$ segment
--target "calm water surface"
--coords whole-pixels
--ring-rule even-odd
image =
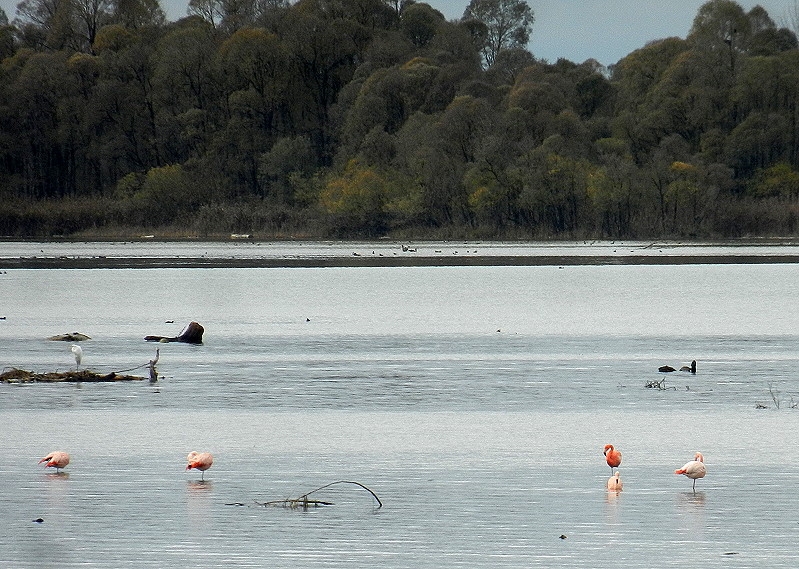
[[[0,279],[0,365],[40,371],[65,370],[75,365],[68,344],[45,340],[53,334],[80,331],[93,338],[83,343],[85,367],[98,371],[122,371],[145,364],[160,347],[159,383],[0,385],[3,436],[0,445],[0,566],[7,567],[531,567],[672,567],[696,560],[709,567],[796,567],[799,524],[798,402],[797,265],[723,265],[656,266],[440,267],[300,269],[8,270]],[[291,498],[338,480],[358,481],[376,492],[384,507],[355,485],[337,485],[313,495],[336,504],[307,512],[258,506],[259,502]],[[145,343],[145,334],[175,335],[192,319],[206,327],[203,346]],[[610,442],[622,449],[624,492],[608,494],[602,447]],[[705,454],[709,472],[692,493],[690,480],[672,474],[698,450]],[[62,476],[46,472],[35,462],[55,448],[70,451],[73,460]],[[188,450],[213,451],[216,463],[204,476],[182,470]],[[663,363],[678,367],[698,361],[698,374],[676,373],[665,378],[667,390],[646,389]]]

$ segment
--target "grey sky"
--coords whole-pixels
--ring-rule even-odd
[[[530,49],[535,56],[553,62],[562,57],[580,63],[591,57],[606,65],[615,63],[626,55],[653,40],[672,36],[685,37],[691,28],[695,16],[706,0],[528,0],[535,16]],[[758,4],[765,8],[773,20],[779,25],[785,18],[788,8],[794,6],[794,0],[736,0],[747,11]],[[440,11],[449,19],[460,18],[470,0],[428,0],[427,3]]]
[[[530,48],[535,56],[553,62],[562,57],[580,63],[591,57],[606,65],[612,64],[652,40],[673,36],[686,37],[699,8],[706,0],[529,0],[536,18]],[[765,8],[778,25],[785,20],[789,8],[795,5],[796,0],[763,0],[757,1],[737,0],[747,10],[758,4]],[[470,0],[427,0],[429,4],[440,11],[450,20],[460,18]],[[187,0],[161,0],[169,20],[176,20],[186,15]],[[12,21],[15,16],[17,0],[0,0],[0,4]]]

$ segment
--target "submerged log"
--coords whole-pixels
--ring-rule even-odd
[[[3,371],[0,375],[0,383],[25,383],[44,382],[48,383],[61,382],[106,382],[129,381],[140,381],[145,379],[145,377],[125,375],[114,372],[102,374],[86,369],[78,371],[38,373],[12,368]]]
[[[196,322],[190,322],[177,337],[170,337],[150,335],[144,337],[145,341],[152,341],[165,343],[170,342],[178,342],[194,344],[202,344],[202,338],[204,331],[203,326]]]
[[[49,337],[48,340],[54,341],[77,342],[91,339],[90,337],[84,334],[77,332],[61,334]]]

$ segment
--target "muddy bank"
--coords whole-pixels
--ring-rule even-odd
[[[205,258],[201,257],[189,258],[153,257],[142,258],[122,257],[30,257],[8,258],[0,260],[0,267],[8,269],[127,269],[192,268],[313,268],[336,267],[408,267],[501,266],[659,265],[730,264],[799,264],[799,254],[727,255],[666,255],[572,256],[525,255],[491,256],[416,256],[388,257],[363,254],[346,257],[306,258]]]
[[[3,370],[0,374],[0,383],[27,383],[44,382],[48,383],[63,382],[107,382],[130,381],[141,381],[147,378],[143,377],[119,374],[114,372],[102,374],[88,370],[61,372],[54,372],[38,373],[14,368]]]

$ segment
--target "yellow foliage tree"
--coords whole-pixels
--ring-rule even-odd
[[[374,169],[362,166],[356,159],[351,159],[341,174],[330,177],[320,195],[320,202],[324,211],[329,214],[334,225],[339,232],[349,230],[358,234],[378,234],[385,229],[385,216],[383,208],[387,193],[386,180]]]

